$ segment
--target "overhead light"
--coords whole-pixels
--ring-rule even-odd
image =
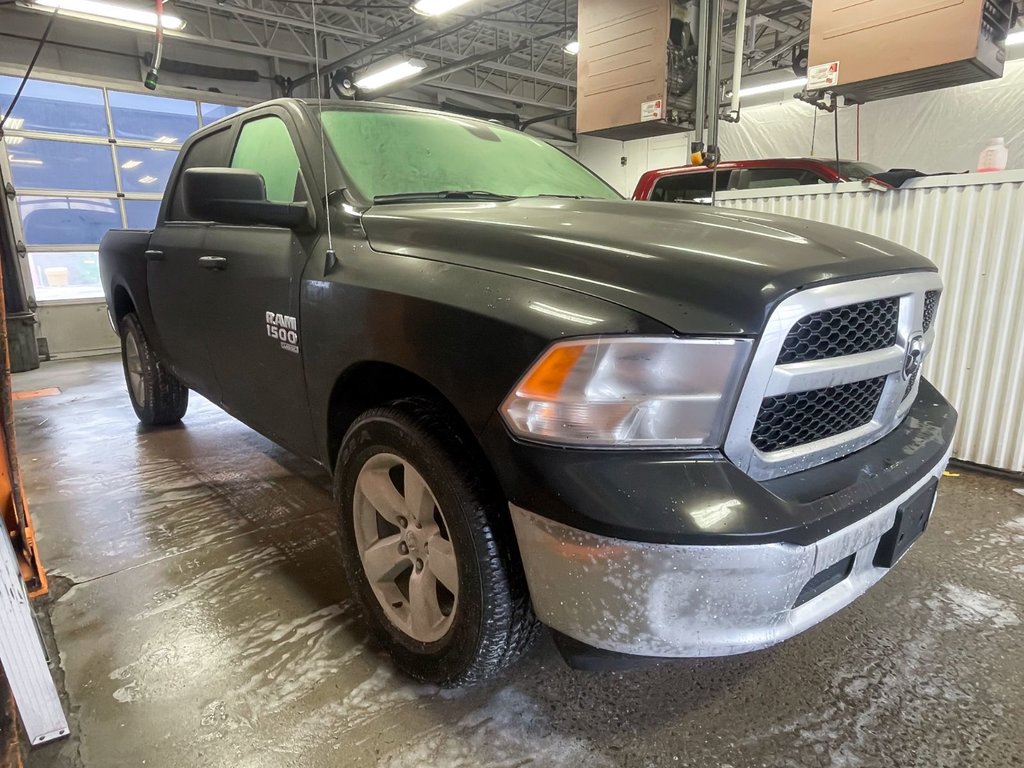
[[[580,44],[578,40],[572,40],[565,45],[563,49],[566,53],[573,55],[578,55],[580,48]]]
[[[411,59],[392,63],[374,71],[358,76],[354,83],[358,89],[371,90],[402,80],[418,73],[427,67],[424,61]]]
[[[1024,45],[1024,30],[1020,30],[1009,35],[1006,39],[1006,45],[1007,47],[1019,45]]]
[[[7,143],[10,147],[16,145],[23,143],[24,139],[23,137],[9,136],[3,136],[3,141]]]
[[[743,98],[771,93],[793,89],[802,88],[807,84],[807,78],[799,78],[790,80],[754,86],[740,89],[740,97]]]
[[[468,4],[472,0],[419,0],[412,5],[412,10],[423,15],[433,16],[442,14],[448,12],[464,5]]]
[[[125,23],[154,27],[158,24],[156,12],[137,7],[108,2],[104,0],[29,0],[31,6],[46,9],[57,9],[105,20],[112,24]],[[169,14],[161,14],[163,29],[180,30],[185,26],[185,22],[179,17]]]
[[[6,122],[5,126],[11,130],[17,130],[21,129],[24,124],[24,118],[8,118]]]
[[[177,142],[176,137],[164,136],[160,136],[154,140],[155,143],[168,144],[173,144]]]
[[[142,177],[138,179],[139,183],[144,184],[151,184],[157,181],[157,177],[151,175],[147,175]]]
[[[135,168],[142,164],[142,161],[136,160],[131,160],[125,162],[121,164],[121,168],[126,170],[130,170]]]
[[[43,166],[43,161],[39,159],[15,157],[10,157],[10,163],[13,164],[24,165],[39,166]]]

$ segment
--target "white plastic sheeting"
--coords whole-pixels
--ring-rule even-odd
[[[1002,79],[869,103],[860,108],[859,159],[886,168],[913,168],[929,173],[974,171],[980,154],[992,138],[1005,137],[1009,151],[1009,169],[1024,168],[1024,60],[1009,61]],[[745,104],[739,124],[721,123],[720,143],[724,160],[809,156],[835,158],[835,117],[794,99],[793,92],[781,92],[775,103],[749,107]],[[688,164],[690,134],[677,134],[625,142],[581,136],[579,159],[623,193],[630,195],[641,175],[648,170]],[[839,108],[840,155],[845,159],[858,159],[858,110],[853,106]]]
[[[912,181],[907,188],[883,193],[870,191],[855,183],[824,187],[805,187],[722,193],[718,205],[793,216],[847,227],[894,241],[930,257],[938,266],[945,283],[936,325],[936,344],[925,367],[926,376],[957,406],[961,418],[954,447],[955,458],[1010,471],[1024,471],[1024,170],[1000,173],[937,177]]]
[[[912,168],[931,173],[973,171],[983,150],[994,137],[1005,137],[1009,151],[1009,168],[1024,168],[1024,60],[1009,61],[1001,79],[868,103],[860,107],[859,158],[884,168]],[[787,93],[782,103],[745,110],[739,124],[723,124],[720,136],[724,160],[807,155],[835,158],[834,115],[818,111]],[[858,149],[857,108],[851,106],[839,108],[840,155],[845,159],[857,159]]]

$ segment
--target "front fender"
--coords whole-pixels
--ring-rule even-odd
[[[319,445],[328,446],[328,409],[334,385],[349,367],[365,361],[384,362],[412,373],[441,393],[478,437],[509,390],[548,344],[557,339],[573,336],[635,333],[671,334],[669,327],[624,307],[571,290],[475,268],[442,263],[404,255],[383,254],[357,247],[354,254],[342,256],[341,269],[335,274],[304,279],[302,294],[302,331],[307,380],[313,422]]]

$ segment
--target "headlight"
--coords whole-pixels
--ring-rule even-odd
[[[752,345],[748,339],[679,339],[664,337],[618,337],[569,340],[555,344],[531,367],[502,405],[501,412],[511,431],[523,438],[555,443],[604,447],[715,447],[721,445],[726,423]]]

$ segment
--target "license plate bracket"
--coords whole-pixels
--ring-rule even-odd
[[[927,527],[933,506],[938,483],[938,479],[934,478],[898,508],[893,527],[881,538],[873,560],[874,566],[889,568],[896,564]]]

